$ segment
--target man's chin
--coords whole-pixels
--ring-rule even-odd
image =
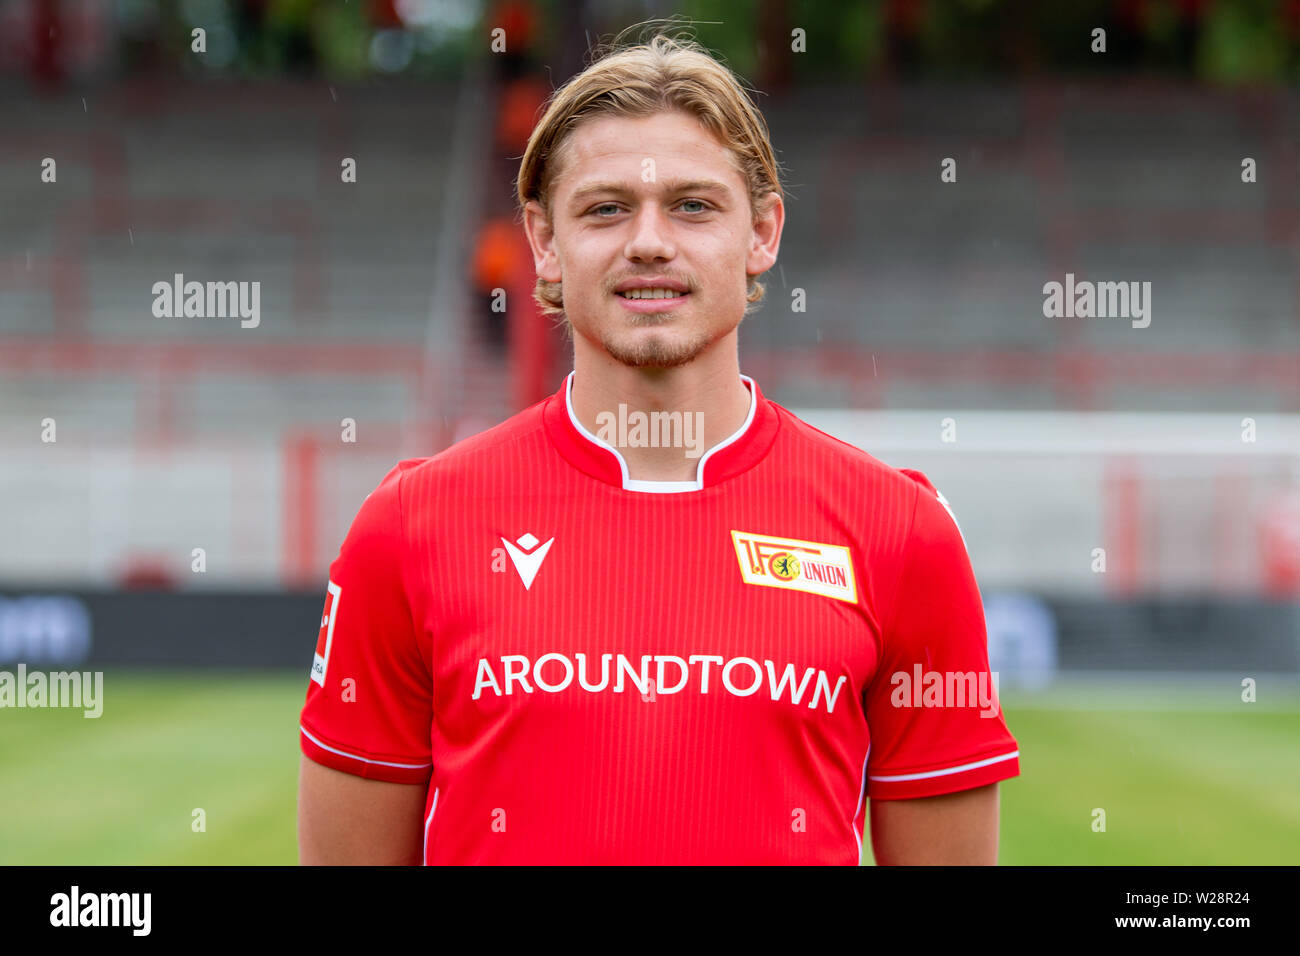
[[[617,361],[626,366],[637,368],[674,368],[683,366],[696,359],[709,345],[708,340],[677,341],[661,336],[651,336],[636,342],[608,341],[603,343],[606,351]]]

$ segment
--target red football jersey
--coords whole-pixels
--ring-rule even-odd
[[[428,864],[858,864],[866,816],[864,800],[924,797],[985,785],[1018,774],[1018,749],[992,694],[980,595],[956,520],[924,474],[897,469],[815,429],[764,396],[747,376],[752,405],[741,429],[700,457],[694,483],[629,480],[623,456],[581,425],[571,409],[571,373],[554,396],[435,456],[399,462],[364,502],[330,570],[326,603],[301,722],[301,750],[324,765],[368,778],[427,785],[423,857]]]

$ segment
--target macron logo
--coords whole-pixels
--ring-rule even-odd
[[[537,537],[527,532],[514,543],[507,541],[504,537],[500,539],[505,547],[518,574],[527,591],[530,587],[545,557],[554,541],[554,537],[539,546]]]

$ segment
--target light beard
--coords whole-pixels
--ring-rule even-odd
[[[656,335],[639,339],[632,343],[625,343],[619,335],[603,334],[600,343],[608,354],[623,365],[635,368],[676,368],[687,364],[694,360],[716,340],[706,333],[701,332],[685,340],[672,336]]]

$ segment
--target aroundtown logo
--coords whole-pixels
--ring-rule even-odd
[[[103,705],[102,686],[104,672],[52,672],[48,674],[37,671],[28,673],[25,663],[19,663],[16,674],[0,670],[0,708],[82,708],[84,718],[98,718],[102,715]]]
[[[568,690],[576,675],[580,689],[593,694],[609,690],[611,661],[615,670],[614,693],[623,693],[629,680],[645,701],[652,695],[667,696],[689,689],[708,695],[718,684],[732,696],[747,697],[757,693],[766,681],[772,702],[788,697],[793,705],[800,705],[812,682],[812,692],[808,707],[815,710],[824,699],[826,712],[831,714],[848,675],[839,675],[832,690],[826,670],[808,667],[797,680],[795,666],[787,662],[778,679],[775,661],[760,661],[742,656],[726,660],[720,655],[692,654],[685,658],[675,655],[641,655],[638,668],[623,654],[601,653],[599,684],[589,681],[587,657],[584,653],[564,654],[551,651],[531,661],[525,654],[502,655],[500,680],[491,660],[480,657],[471,700],[478,700],[487,688],[496,696],[513,695],[516,682],[527,695],[535,692],[535,688],[550,694]],[[655,677],[650,677],[650,661],[655,661]],[[674,670],[670,681],[666,667]]]

